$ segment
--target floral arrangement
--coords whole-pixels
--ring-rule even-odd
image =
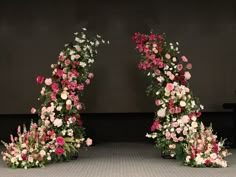
[[[93,73],[89,72],[89,69],[94,62],[97,54],[97,47],[101,44],[107,43],[98,35],[94,38],[89,38],[85,33],[86,29],[84,27],[82,33],[75,33],[75,39],[74,43],[66,44],[64,49],[60,52],[57,63],[51,65],[52,70],[52,76],[48,78],[39,75],[36,80],[38,84],[42,85],[39,100],[41,101],[41,105],[39,109],[32,108],[31,113],[38,113],[40,117],[38,124],[32,123],[29,131],[24,130],[22,134],[18,130],[18,138],[11,138],[11,143],[8,144],[3,142],[6,148],[6,152],[2,152],[3,159],[11,167],[29,168],[30,167],[41,167],[50,161],[59,161],[68,160],[77,153],[79,148],[85,144],[89,147],[93,141],[89,138],[85,139],[85,131],[82,125],[82,121],[80,117],[79,111],[83,109],[84,105],[80,99],[85,86],[90,84],[90,80],[94,77]],[[31,157],[38,156],[43,158],[40,160],[32,160]],[[45,152],[43,157],[39,155],[42,150]],[[27,158],[22,158],[22,154]],[[30,163],[27,159],[30,158]]]
[[[154,121],[151,127],[151,133],[147,134],[146,136],[155,140],[156,146],[160,148],[163,154],[167,154],[178,159],[183,159],[187,158],[186,165],[194,166],[197,157],[195,152],[191,157],[191,161],[189,158],[191,148],[196,145],[194,144],[198,139],[200,131],[201,123],[198,119],[200,117],[203,107],[199,102],[198,98],[194,97],[189,87],[189,83],[188,82],[191,77],[190,71],[192,68],[192,64],[188,62],[187,56],[180,55],[179,44],[177,41],[175,44],[167,42],[165,35],[148,34],[135,33],[132,38],[136,44],[136,49],[141,53],[141,60],[138,65],[138,67],[146,72],[151,83],[147,88],[147,94],[153,96],[155,99],[155,104],[157,108]],[[228,164],[222,159],[229,153],[224,153],[225,156],[222,155],[223,151],[223,140],[216,144],[216,138],[215,141],[215,146],[219,147],[217,153],[222,161],[222,163],[216,163],[214,160],[204,166],[220,166],[224,167]],[[198,154],[205,155],[205,149],[198,150]],[[211,132],[211,129],[205,129]],[[212,133],[207,136],[213,136]]]

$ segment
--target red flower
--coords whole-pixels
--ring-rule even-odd
[[[42,84],[44,80],[44,77],[42,76],[38,76],[36,79],[36,80],[38,84]]]
[[[153,123],[152,127],[151,125],[151,130],[152,132],[156,130],[157,126],[161,123],[160,122],[159,120],[155,120]]]
[[[52,83],[51,87],[53,91],[53,92],[58,93],[59,89],[58,88],[58,84],[56,83]]]
[[[55,150],[55,154],[59,156],[61,156],[64,152],[64,148],[60,147],[59,147]]]
[[[205,165],[209,166],[211,163],[212,162],[208,159],[206,160],[205,161]]]
[[[25,161],[27,159],[27,155],[25,154],[24,154],[21,156],[23,161]]]

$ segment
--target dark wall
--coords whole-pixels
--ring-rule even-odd
[[[150,112],[154,110],[153,99],[145,96],[145,89],[148,83],[142,72],[137,69],[139,55],[134,49],[134,43],[130,40],[135,31],[148,32],[153,29],[159,32],[165,32],[171,41],[179,41],[182,54],[186,55],[193,64],[191,86],[196,96],[200,97],[201,103],[205,105],[206,111],[222,111],[222,103],[236,100],[235,94],[236,84],[235,80],[236,72],[235,48],[236,38],[236,16],[235,12],[236,4],[232,0],[219,3],[214,1],[201,2],[197,1],[166,1],[154,0],[144,1],[138,0],[125,2],[116,0],[112,1],[78,1],[74,0],[66,1],[12,1],[1,1],[0,8],[0,79],[1,83],[0,92],[0,114],[27,114],[32,106],[36,106],[40,89],[35,82],[37,75],[51,76],[50,64],[56,63],[57,57],[64,44],[73,40],[73,33],[84,27],[88,28],[90,32],[99,33],[106,39],[110,40],[111,44],[100,49],[94,68],[95,78],[87,89],[83,99],[87,107],[86,112],[94,113],[99,112]]]

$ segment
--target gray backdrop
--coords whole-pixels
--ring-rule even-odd
[[[206,111],[222,111],[222,103],[236,101],[235,91],[236,87],[236,62],[235,58],[236,52],[236,15],[235,11],[236,5],[233,1],[223,1],[219,3],[212,1],[205,2],[191,1],[169,1],[149,0],[143,1],[139,0],[126,2],[120,1],[87,1],[65,0],[63,1],[1,1],[0,6],[0,83],[0,114],[14,114],[29,113],[30,108],[39,104],[37,100],[41,88],[36,84],[35,79],[38,75],[50,76],[51,72],[50,64],[56,63],[58,55],[64,44],[73,40],[73,33],[85,26],[91,32],[100,34],[112,43],[108,46],[101,47],[93,69],[95,76],[90,86],[86,88],[85,95],[82,99],[87,107],[86,112],[149,112],[154,110],[154,100],[145,95],[145,88],[149,84],[142,71],[137,70],[139,55],[134,49],[135,45],[131,38],[134,32],[138,31],[148,33],[151,29],[166,33],[169,40],[179,41],[182,54],[186,55],[193,64],[191,87],[195,96],[199,97]]]

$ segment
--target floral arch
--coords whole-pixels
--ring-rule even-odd
[[[47,78],[40,76],[37,77],[37,83],[41,85],[40,98],[41,105],[38,109],[32,108],[31,113],[38,112],[40,119],[38,123],[31,123],[28,131],[24,125],[23,130],[19,125],[16,138],[11,135],[11,143],[3,143],[7,149],[2,153],[3,159],[9,167],[16,168],[21,168],[42,167],[52,161],[63,161],[72,158],[79,148],[88,146],[92,144],[92,140],[86,137],[79,112],[84,106],[81,102],[80,98],[86,85],[90,85],[90,81],[95,75],[89,71],[90,67],[94,62],[97,52],[97,47],[102,44],[109,43],[109,41],[105,41],[98,35],[93,38],[86,35],[86,28],[80,33],[75,33],[75,39],[73,43],[66,44],[63,50],[60,52],[57,63],[51,65],[52,71],[52,76]],[[147,93],[155,98],[155,103],[157,107],[156,115],[151,129],[151,133],[146,135],[149,138],[153,138],[157,147],[161,148],[162,152],[183,160],[186,165],[197,167],[226,167],[227,163],[223,158],[229,154],[223,145],[223,141],[218,141],[211,128],[205,128],[203,124],[197,119],[201,114],[202,107],[199,103],[198,99],[194,97],[189,87],[188,81],[191,76],[189,71],[192,67],[185,56],[179,56],[178,43],[174,44],[167,42],[165,36],[152,34],[148,35],[139,33],[135,33],[133,39],[137,45],[136,47],[141,54],[141,60],[139,64],[139,68],[145,70],[151,82],[147,89]]]

